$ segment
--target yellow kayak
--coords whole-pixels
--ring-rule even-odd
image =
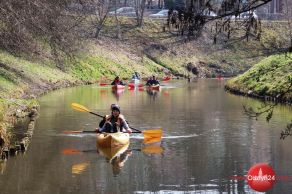
[[[116,133],[103,133],[97,134],[97,145],[100,147],[108,148],[113,147],[124,145],[128,144],[129,142],[130,136],[129,138],[129,133],[118,132]]]

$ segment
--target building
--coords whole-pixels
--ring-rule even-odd
[[[267,3],[268,4],[262,6],[257,9],[257,14],[260,18],[265,19],[269,19],[273,20],[284,19],[285,17],[285,12],[284,7],[286,7],[284,0],[272,0],[271,2]],[[287,0],[287,2],[291,2],[286,6],[291,6],[292,0]]]

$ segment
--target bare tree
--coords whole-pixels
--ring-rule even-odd
[[[70,56],[71,50],[74,46],[74,43],[77,39],[74,33],[74,28],[77,24],[76,18],[69,14],[67,10],[68,6],[71,2],[70,0],[58,1],[60,0],[24,0],[22,1],[9,0],[5,1],[2,1],[0,5],[0,22],[2,27],[0,27],[0,47],[10,52],[17,54],[22,53],[35,54],[39,55],[42,51],[42,45],[48,44],[51,48],[51,57],[58,62],[60,69],[64,70],[64,66],[60,60],[63,54]]]
[[[144,23],[144,13],[146,2],[146,0],[134,0],[136,12],[137,18],[137,25],[138,27],[142,27]]]
[[[110,10],[111,0],[92,0],[93,5],[95,6],[96,26],[95,38],[98,38],[101,30],[103,30],[102,29],[104,25],[104,21],[105,23],[109,10]]]
[[[213,0],[186,0],[184,6],[178,5],[174,6],[171,10],[168,19],[168,23],[169,29],[175,28],[180,35],[185,35],[189,37],[199,37],[201,33],[203,28],[209,23],[213,21],[216,22],[215,29],[214,41],[215,43],[219,34],[225,32],[230,38],[230,33],[238,27],[244,28],[246,32],[245,37],[247,39],[253,34],[258,35],[260,24],[258,19],[254,17],[253,12],[258,7],[262,6],[271,1],[272,0],[256,0],[248,1],[226,0],[219,1]],[[250,16],[244,19],[236,20],[237,24],[236,28],[232,28],[231,22],[232,23],[231,17],[234,16],[240,17],[240,14],[244,12],[249,12]],[[174,8],[177,11],[173,11]]]
[[[117,1],[119,0],[114,0],[114,4],[115,14],[114,15],[116,23],[116,31],[117,29],[116,36],[119,40],[120,39],[122,38],[121,35],[121,26],[117,13]]]

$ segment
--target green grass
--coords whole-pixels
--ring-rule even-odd
[[[65,73],[56,68],[56,66],[51,66],[40,62],[36,62],[30,61],[17,57],[14,56],[8,53],[2,51],[2,53],[0,50],[0,62],[5,64],[9,66],[15,70],[14,75],[16,72],[19,74],[14,76],[19,79],[19,75],[24,79],[28,81],[36,82],[40,79],[54,83],[62,79],[67,79],[72,81],[75,79],[70,75]]]
[[[287,90],[290,85],[292,81],[292,54],[283,54],[279,55],[274,55],[262,60],[257,64],[249,70],[243,74],[237,77],[230,80],[227,85],[229,87],[246,93],[250,90],[257,94],[262,96],[266,95],[271,96],[275,96],[279,95]],[[286,92],[285,97],[291,99],[292,97],[292,92]]]

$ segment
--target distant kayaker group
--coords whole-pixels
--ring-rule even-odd
[[[154,75],[150,77],[149,77],[146,83],[146,86],[160,85],[160,84],[156,77]],[[122,86],[126,85],[120,78],[119,76],[116,76],[114,80],[112,81],[111,85],[124,85]],[[140,79],[141,79],[139,74],[136,71],[132,77],[132,83],[139,83]]]

